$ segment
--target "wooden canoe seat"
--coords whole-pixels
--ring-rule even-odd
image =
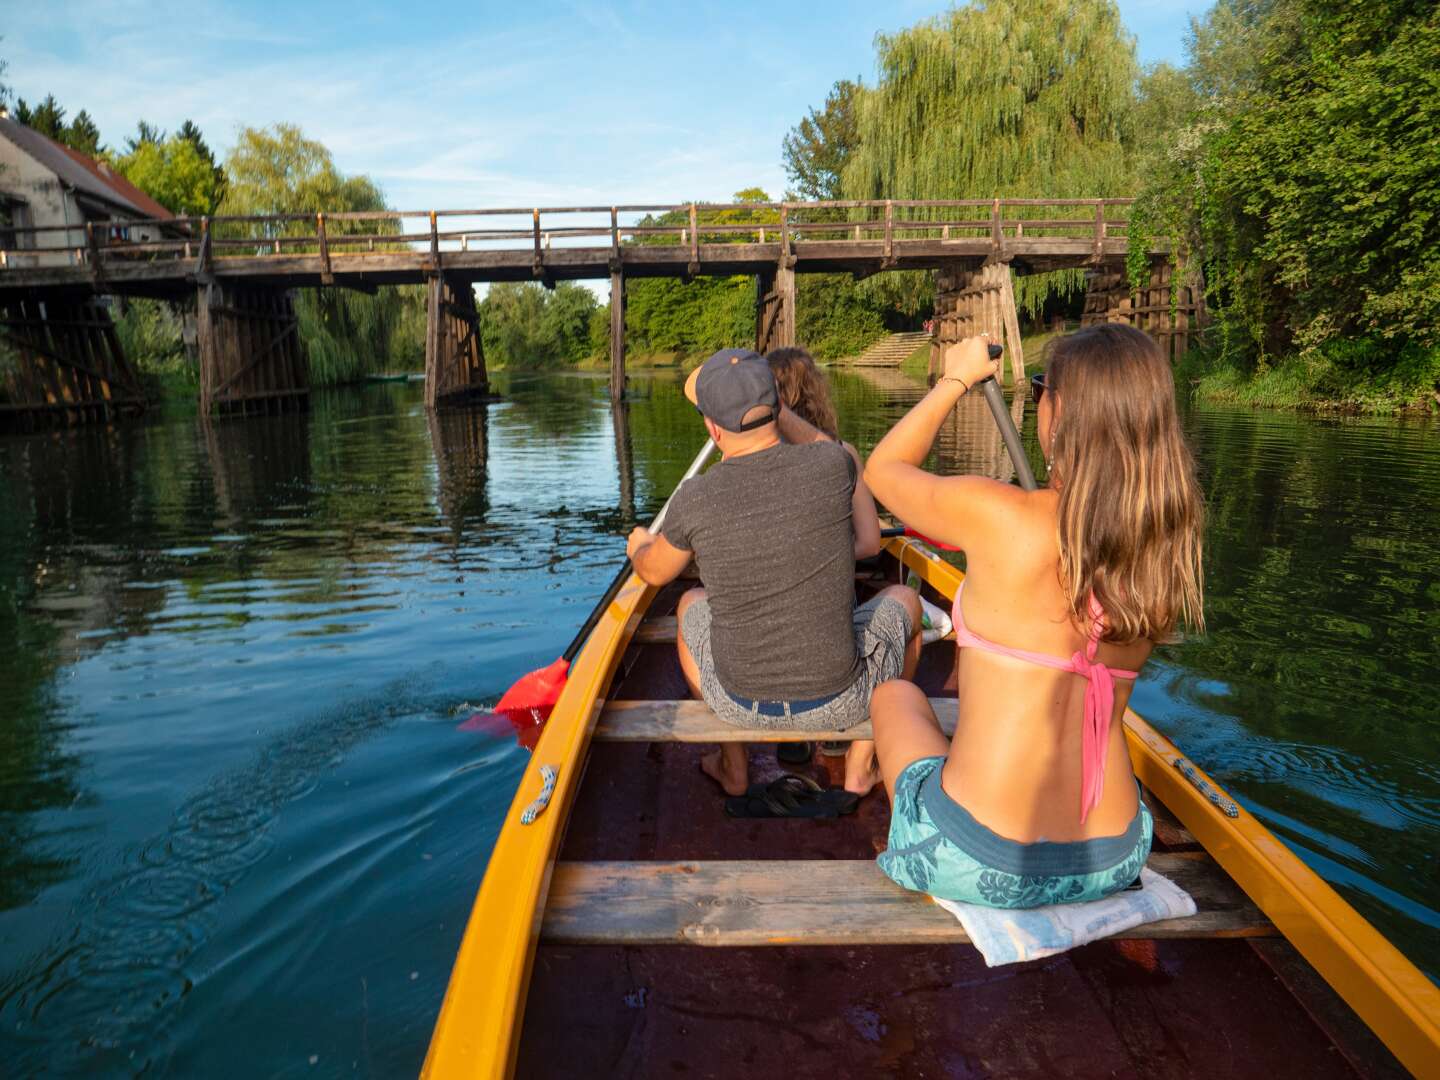
[[[569,945],[650,945],[683,944],[713,946],[958,944],[969,940],[958,920],[925,896],[904,890],[885,877],[872,860],[686,862],[559,862],[555,868],[541,932],[542,942]],[[1183,887],[1197,902],[1196,916],[1153,923],[1115,936],[1140,939],[1253,937],[1274,936],[1277,930],[1204,852],[1153,853],[1148,865]]]
[[[765,728],[745,729],[720,721],[703,702],[690,700],[668,701],[608,701],[604,707],[594,734],[595,739],[611,741],[654,742],[782,742],[797,739],[847,741],[872,738],[869,720],[842,732],[806,731],[799,735],[794,731]],[[954,734],[957,714],[957,703],[955,698],[930,698],[945,734]]]

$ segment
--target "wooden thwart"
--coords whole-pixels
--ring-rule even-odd
[[[593,736],[600,740],[642,742],[773,742],[794,741],[797,731],[766,728],[746,729],[720,721],[704,702],[688,700],[674,701],[607,701]],[[873,738],[869,720],[843,731],[803,731],[803,737],[811,740],[842,741]],[[930,702],[946,735],[953,734],[956,725],[957,703],[955,698],[931,698]]]
[[[901,888],[884,876],[872,860],[762,860],[701,862],[563,862],[556,864],[540,938],[548,943],[574,945],[649,945],[682,944],[716,946],[957,944],[969,941],[959,921],[927,897]],[[1137,939],[1259,937],[1276,935],[1275,928],[1206,854],[1152,854],[1149,867],[1174,881],[1197,901],[1195,917],[1152,923],[1114,936]]]

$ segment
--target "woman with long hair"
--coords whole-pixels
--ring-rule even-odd
[[[838,418],[830,396],[828,381],[808,351],[797,346],[776,348],[766,355],[781,404],[829,439],[840,443],[855,461],[857,470],[857,499],[853,525],[857,541],[856,556],[877,554],[880,549],[880,526],[874,502],[861,474],[864,466],[854,447],[839,438]]]
[[[828,381],[808,351],[800,347],[791,346],[774,349],[765,356],[774,377],[779,398],[790,410],[833,440],[839,441],[837,414],[830,397]]]
[[[1202,498],[1178,419],[1171,367],[1150,337],[1122,324],[1094,326],[1052,342],[1046,374],[1036,377],[1038,439],[1049,468],[1048,486],[1032,492],[979,476],[938,477],[920,468],[943,421],[976,383],[999,372],[981,336],[948,347],[941,379],[871,453],[865,475],[875,496],[910,527],[965,551],[967,577],[952,610],[958,647],[956,732],[947,741],[924,694],[911,683],[895,680],[876,689],[871,710],[880,770],[893,804],[888,850],[878,858],[882,869],[901,885],[945,898],[1002,908],[1097,899],[1132,884],[1148,856],[1154,825],[1138,795],[1121,722],[1135,679],[1155,644],[1170,637],[1179,621],[1202,626]]]

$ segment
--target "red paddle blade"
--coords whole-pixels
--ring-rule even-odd
[[[552,708],[547,706],[543,708],[513,709],[502,712],[476,712],[457,728],[462,731],[479,731],[496,738],[512,733],[522,748],[533,750]]]
[[[569,661],[560,658],[545,667],[531,672],[521,677],[502,697],[495,707],[497,713],[528,710],[547,710],[555,705],[568,677]]]

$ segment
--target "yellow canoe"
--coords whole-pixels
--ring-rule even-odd
[[[926,898],[871,881],[862,859],[825,863],[562,860],[562,846],[582,784],[617,783],[591,762],[592,740],[700,742],[718,735],[694,706],[662,701],[630,706],[612,703],[623,659],[642,666],[625,681],[643,686],[645,669],[661,672],[673,634],[674,585],[658,591],[632,576],[603,615],[573,666],[568,683],[541,736],[494,848],[464,935],[424,1066],[425,1077],[510,1077],[520,1056],[535,954],[542,935],[569,948],[557,953],[557,968],[588,944],[673,949],[687,945],[862,948],[959,941]],[[1249,1040],[1245,1060],[1257,1074],[1277,1052],[1299,1068],[1310,1043],[1291,1032],[1256,1030],[1262,1014],[1313,1018],[1333,1060],[1361,1067],[1395,1068],[1354,1017],[1415,1075],[1440,1075],[1440,992],[1408,959],[1273,835],[1140,717],[1127,712],[1126,731],[1135,772],[1179,845],[1165,866],[1209,875],[1216,909],[1156,930],[1150,949],[1232,949],[1277,933],[1303,960],[1244,991],[1258,995],[1310,994],[1296,1009],[1288,1000],[1254,1010],[1229,1010],[1236,1028],[1229,1051]],[[787,913],[784,896],[768,907],[743,891],[761,889],[788,865],[858,883],[835,899],[837,924],[827,926],[824,915]],[[952,599],[963,575],[912,541],[893,539],[881,556],[891,581],[915,572],[936,601]],[[560,1053],[570,1027],[558,1019],[567,1008],[609,1009],[612,1003],[554,1005],[552,993],[539,1008],[556,1011],[557,1023],[532,1013],[526,1051],[535,1062]],[[857,1068],[875,1041],[861,1022],[854,1050],[811,1040]],[[555,770],[548,806],[525,825],[520,816],[542,793],[542,766]],[[684,1027],[651,1036],[705,1054]],[[1022,1075],[1034,1069],[1031,1059],[997,1062],[990,1066]],[[1304,991],[1305,974],[1317,974],[1349,1008],[1316,999],[1331,994],[1317,979]],[[884,916],[876,923],[853,917],[865,903]],[[708,882],[697,900],[674,882]],[[1105,941],[1078,951],[1120,948],[1128,943]],[[701,784],[693,768],[677,782]],[[1209,992],[1196,974],[1195,996]],[[752,739],[775,739],[774,733],[749,733]],[[533,1062],[526,1074],[551,1070]],[[577,984],[571,999],[588,992]]]

